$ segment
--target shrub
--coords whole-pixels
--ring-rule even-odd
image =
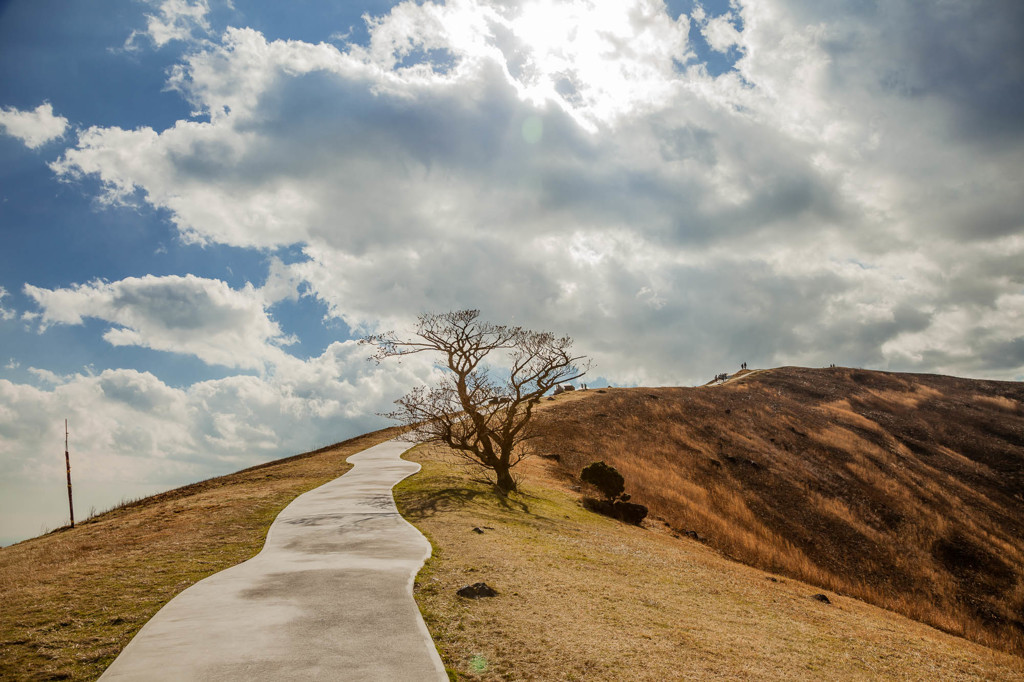
[[[643,505],[629,502],[630,496],[624,493],[624,478],[616,469],[601,461],[590,464],[581,471],[580,478],[583,482],[593,485],[607,498],[603,500],[591,498],[584,498],[584,505],[591,510],[638,526],[647,515],[648,509]]]
[[[582,470],[580,476],[581,480],[594,486],[610,501],[621,495],[624,491],[624,477],[614,468],[600,461],[589,465]]]

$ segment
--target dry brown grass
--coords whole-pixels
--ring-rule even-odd
[[[980,642],[1020,651],[1019,620],[1024,602],[1021,449],[1024,445],[1021,386],[835,370],[825,377],[804,369],[754,373],[725,386],[703,389],[614,389],[571,393],[543,403],[538,417],[549,427],[548,451],[562,455],[561,467],[541,459],[526,462],[523,493],[503,501],[469,469],[436,461],[423,449],[424,473],[399,485],[398,498],[407,515],[430,535],[437,552],[417,581],[417,597],[445,659],[454,670],[473,679],[801,679],[844,678],[945,679],[1024,679],[1020,658],[989,650],[842,596],[829,608],[807,598],[820,589],[792,579],[771,583],[761,571],[733,563],[731,557],[878,604]],[[0,679],[92,679],[161,605],[193,582],[256,554],[275,515],[295,496],[343,473],[347,455],[397,435],[391,430],[142,500],[78,526],[0,550]],[[630,527],[583,510],[565,475],[598,458],[618,466],[634,496],[672,529],[697,529],[718,550],[678,537],[652,521],[643,529]],[[453,596],[455,587],[485,579],[502,592],[494,601],[467,602]]]
[[[623,389],[577,394],[572,402],[548,402],[538,417],[547,429],[546,450],[560,455],[565,472],[575,475],[590,462],[602,460],[618,468],[627,481],[627,492],[676,529],[697,531],[716,548],[744,562],[848,594],[1006,651],[1024,652],[1024,385],[840,369],[816,370],[785,368],[752,374],[722,386],[687,389]]]
[[[0,549],[0,680],[96,679],[144,623],[173,596],[202,578],[254,556],[260,550],[272,520],[296,496],[341,475],[347,469],[346,456],[398,435],[396,428],[364,435],[337,445],[171,491],[118,508],[76,526]]]
[[[522,492],[502,499],[470,469],[452,463],[441,451],[420,447],[406,458],[423,463],[423,472],[400,483],[394,491],[401,511],[434,543],[434,554],[415,582],[415,595],[451,676],[460,680],[745,680],[898,679],[903,680],[1024,679],[1024,661],[947,634],[882,609],[830,593],[831,606],[810,599],[821,589],[742,565],[697,542],[673,536],[663,525],[647,522],[644,528],[632,527],[582,509],[580,495],[555,465],[536,458],[524,464]],[[494,599],[467,600],[454,595],[459,586],[485,581],[500,592]]]

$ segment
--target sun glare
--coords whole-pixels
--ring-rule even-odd
[[[660,5],[644,3],[601,3],[584,0],[564,2],[540,1],[523,5],[521,14],[510,22],[510,28],[529,56],[516,78],[524,96],[534,102],[555,101],[582,124],[592,130],[597,122],[609,123],[618,115],[661,97],[674,79],[673,59],[682,58],[686,50],[686,28],[670,18]]]

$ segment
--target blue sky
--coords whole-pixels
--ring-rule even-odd
[[[337,3],[324,1],[176,0],[97,1],[9,0],[0,11],[0,545],[62,524],[63,419],[71,421],[78,513],[335,441],[384,424],[375,414],[434,371],[429,364],[374,365],[353,340],[370,331],[407,328],[418,313],[479,306],[490,319],[571,334],[596,363],[591,383],[689,385],[738,366],[841,365],[1024,380],[1024,195],[1020,172],[1024,165],[1024,10],[1018,2],[948,2],[922,12],[917,2],[883,2],[583,0]]]

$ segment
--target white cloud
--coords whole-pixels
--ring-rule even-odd
[[[55,116],[51,104],[47,102],[30,111],[22,111],[12,107],[3,107],[0,111],[0,125],[8,135],[18,138],[28,147],[34,149],[38,148],[50,141],[63,137],[68,126],[68,120],[61,116]]]
[[[321,356],[301,361],[282,348],[289,340],[267,311],[276,302],[315,295],[356,334],[380,327],[402,329],[419,313],[474,306],[490,319],[571,334],[596,361],[593,374],[621,383],[694,384],[746,361],[753,366],[843,364],[1008,378],[1024,374],[1024,226],[1019,174],[1024,151],[1024,4],[952,2],[924,15],[907,2],[851,3],[772,0],[733,3],[727,16],[692,15],[711,48],[739,55],[734,70],[712,78],[687,43],[690,18],[673,19],[654,1],[464,2],[403,2],[370,22],[367,46],[343,46],[268,39],[253,29],[229,29],[217,40],[195,40],[168,82],[203,117],[161,129],[91,126],[50,166],[61,179],[96,178],[110,204],[142,202],[166,212],[185,241],[262,249],[298,244],[307,260],[289,264],[273,258],[264,285],[233,290],[221,281],[191,277],[145,277],[51,289],[26,286],[40,311],[22,315],[46,325],[105,320],[107,341],[193,355],[208,363],[262,371],[174,389],[151,374],[124,369],[64,376],[32,367],[37,386],[0,382],[0,472],[22,482],[47,471],[60,484],[60,463],[36,458],[59,438],[67,415],[88,472],[167,486],[326,443],[381,424],[371,416],[432,372],[429,363],[373,366],[354,343],[333,343]],[[156,45],[208,35],[206,3],[161,4],[148,34]]]
[[[104,339],[115,346],[132,345],[159,350],[193,355],[207,363],[246,369],[262,369],[266,363],[278,362],[285,355],[279,346],[291,342],[266,312],[267,302],[260,291],[251,285],[235,291],[222,281],[189,276],[172,276],[158,277],[151,275],[139,278],[127,278],[113,283],[99,282],[52,290],[26,285],[25,292],[41,309],[40,324],[44,327],[54,324],[82,324],[85,318],[97,318],[116,325],[105,332]]]
[[[150,373],[124,369],[60,377],[47,373],[47,389],[0,380],[0,462],[8,474],[29,476],[58,466],[36,453],[44,452],[48,424],[68,418],[77,430],[78,453],[93,463],[81,474],[88,480],[146,480],[158,484],[204,477],[333,441],[385,423],[373,413],[389,409],[396,391],[430,375],[430,364],[417,361],[396,365],[376,365],[366,360],[367,349],[351,341],[332,344],[321,356],[305,361],[293,360],[290,376],[236,376],[201,382],[186,388],[171,388]]]
[[[150,373],[121,369],[62,377],[47,373],[46,388],[0,380],[0,478],[11,491],[48,481],[59,484],[63,475],[63,459],[50,455],[62,451],[64,418],[70,423],[76,499],[87,499],[101,509],[116,503],[126,491],[157,490],[229,472],[275,458],[301,452],[388,425],[374,413],[391,410],[393,400],[410,386],[431,376],[430,364],[416,357],[400,365],[376,365],[366,360],[368,349],[351,341],[331,344],[321,356],[305,361],[289,359],[287,370],[261,377],[237,376],[197,383],[187,388],[172,388]],[[18,526],[4,515],[0,536],[28,536],[38,531],[38,519]],[[60,505],[42,514],[53,528],[61,523]]]
[[[927,327],[901,334],[882,345],[884,355],[904,365],[941,373],[967,373],[971,376],[986,378],[1004,378],[1007,358],[1015,359],[1017,367],[1024,365],[1024,303],[1024,294],[1000,294],[993,306],[948,305],[933,315]]]
[[[926,367],[915,334],[951,354],[937,366],[966,369],[951,326],[934,323],[953,311],[969,309],[967,343],[1013,312],[1012,298],[1024,282],[1019,239],[1024,205],[1018,175],[1024,140],[1018,98],[1020,50],[1000,22],[967,3],[951,3],[947,14],[921,17],[899,2],[876,7],[775,0],[741,4],[719,19],[695,15],[713,48],[737,48],[736,70],[714,78],[699,66],[686,39],[690,19],[671,20],[661,5],[645,0],[611,4],[577,1],[532,3],[402,3],[369,23],[371,38],[366,48],[267,40],[252,29],[235,29],[184,58],[171,84],[210,120],[179,123],[163,131],[91,127],[52,167],[63,177],[99,177],[112,200],[142,200],[167,211],[186,240],[259,248],[301,243],[309,262],[275,266],[267,296],[288,298],[304,286],[354,329],[409,319],[423,310],[481,306],[491,317],[572,333],[599,357],[599,371],[619,381],[694,382],[746,359],[753,364],[842,362],[891,367]],[[1006,344],[992,346],[994,372],[1019,373],[1022,362]],[[1020,11],[1002,8],[1003,25],[1017,26]],[[936,38],[923,38],[917,27],[923,20]]]
[[[702,23],[701,32],[712,49],[719,52],[726,53],[734,46],[740,44],[742,38],[735,25],[735,18],[731,12],[711,18]]]
[[[210,10],[208,0],[150,0],[150,4],[155,8],[156,12],[146,16],[147,23],[145,31],[132,31],[124,45],[125,49],[132,50],[137,49],[137,40],[140,35],[147,36],[158,49],[172,41],[192,41],[197,31],[207,35],[210,31],[210,25],[207,16]]]
[[[661,2],[645,1],[614,3],[581,0],[576,2],[539,2],[523,4],[519,15],[510,22],[510,29],[520,43],[525,59],[515,75],[516,82],[534,102],[554,101],[559,103],[584,126],[596,133],[596,122],[610,123],[653,105],[663,105],[670,101],[676,63],[685,63],[692,55],[688,46],[689,21],[685,15],[674,21],[667,15]]]
[[[10,320],[16,317],[16,312],[6,307],[3,302],[3,299],[9,296],[9,294],[4,287],[0,286],[0,321]]]
[[[29,367],[27,371],[37,379],[39,383],[55,386],[65,382],[69,377],[62,377],[49,370],[35,367]]]

